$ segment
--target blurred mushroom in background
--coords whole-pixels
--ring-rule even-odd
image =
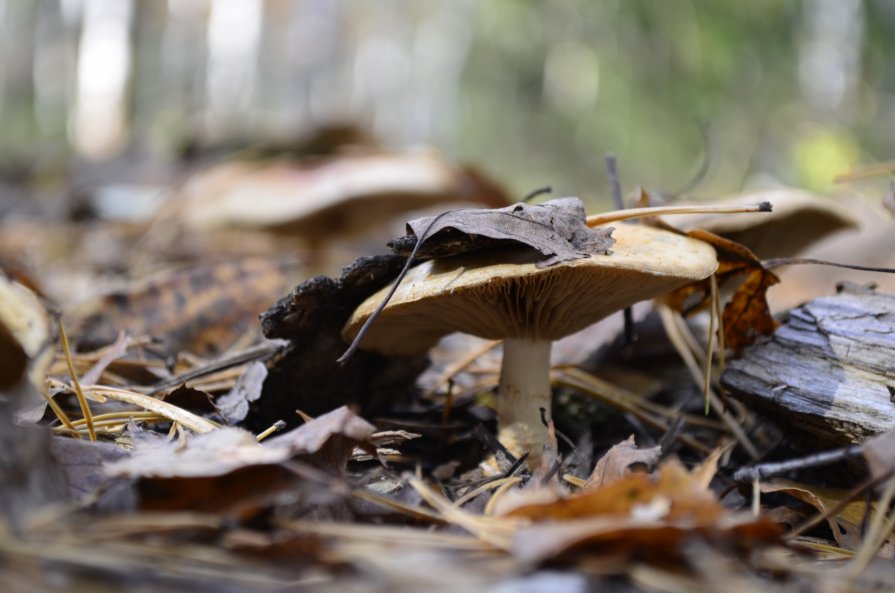
[[[836,233],[859,227],[859,222],[847,207],[821,195],[793,188],[777,189],[739,194],[723,201],[733,203],[770,202],[774,209],[769,213],[728,216],[708,214],[680,215],[670,221],[673,225],[686,230],[701,228],[746,246],[761,259],[796,256],[814,244]]]
[[[382,252],[386,239],[403,231],[403,220],[410,218],[409,212],[444,210],[468,206],[500,207],[510,203],[502,189],[476,170],[453,165],[433,150],[394,152],[364,149],[329,156],[225,161],[191,177],[172,195],[168,212],[189,232],[211,233],[236,230],[261,232],[288,239],[291,244],[305,251],[312,273],[333,272],[360,253]]]

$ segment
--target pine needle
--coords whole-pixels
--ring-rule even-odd
[[[88,403],[85,397],[76,372],[74,366],[69,344],[62,319],[60,317],[59,322],[60,339],[62,344],[66,362],[71,378],[72,383],[87,429],[89,437],[91,441],[96,441],[96,434],[93,423],[92,414]]]

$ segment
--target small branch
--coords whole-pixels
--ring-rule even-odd
[[[624,205],[622,195],[620,182],[617,167],[617,160],[615,156],[611,154],[607,154],[605,160],[611,186],[614,205],[617,210],[624,210]]]
[[[750,483],[755,480],[761,480],[798,470],[829,465],[847,459],[860,457],[863,451],[863,445],[854,445],[810,455],[804,457],[777,462],[769,462],[743,467],[736,471],[733,476],[734,481],[742,483]]]
[[[613,200],[616,210],[623,210],[625,209],[617,166],[617,160],[615,156],[611,154],[607,154],[605,160],[610,182],[612,192]],[[633,328],[633,313],[631,307],[626,307],[623,311],[624,330],[623,335],[625,346],[632,345],[636,338]]]
[[[875,267],[864,266],[840,263],[811,258],[777,258],[763,261],[762,264],[768,270],[783,266],[794,265],[823,265],[860,271],[864,271],[882,273],[895,273],[895,268]]]
[[[552,186],[545,186],[534,190],[527,194],[522,200],[523,203],[527,203],[537,197],[541,195],[552,193]]]
[[[439,219],[457,210],[449,210],[434,217],[417,241],[403,268],[394,282],[391,288],[386,296],[367,319],[358,332],[354,339],[346,350],[336,361],[338,364],[343,365],[351,358],[358,348],[360,343],[365,336],[370,327],[391,299],[397,290],[400,284],[409,271],[415,261],[420,249],[429,233]]]

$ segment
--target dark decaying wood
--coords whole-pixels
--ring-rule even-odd
[[[734,395],[782,427],[805,431],[827,443],[857,443],[871,435],[895,428],[895,295],[876,293],[870,290],[851,287],[833,296],[821,297],[790,311],[786,322],[768,339],[745,350],[741,358],[729,363],[721,378],[722,385]]]

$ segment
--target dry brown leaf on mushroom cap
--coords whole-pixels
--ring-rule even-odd
[[[497,209],[462,209],[445,212],[440,215],[415,219],[407,223],[408,235],[388,242],[395,254],[408,256],[416,250],[416,258],[425,259],[459,255],[477,250],[498,247],[510,242],[527,245],[545,256],[537,262],[538,267],[547,267],[563,261],[587,257],[596,253],[608,254],[614,241],[611,236],[612,227],[588,228],[583,202],[575,196],[551,200],[538,206],[521,203]],[[424,244],[416,246],[421,239]]]
[[[646,226],[623,224],[616,226],[612,254],[595,253],[547,267],[537,265],[545,256],[527,247],[503,247],[429,261],[412,268],[361,343],[362,348],[400,357],[425,352],[442,336],[457,331],[492,339],[505,339],[501,376],[499,414],[503,440],[520,442],[517,452],[531,450],[534,465],[547,436],[541,418],[541,407],[550,420],[549,355],[551,342],[585,327],[633,303],[658,296],[685,283],[711,275],[717,265],[714,250],[704,242]],[[390,290],[385,288],[364,301],[351,316],[342,333],[346,341],[353,338]]]

